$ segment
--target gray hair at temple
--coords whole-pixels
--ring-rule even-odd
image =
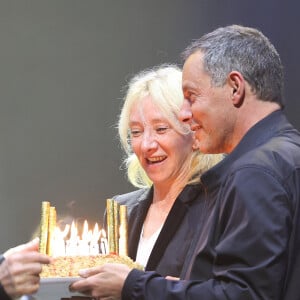
[[[182,72],[178,66],[169,64],[164,64],[141,72],[134,76],[129,83],[127,93],[125,97],[118,123],[118,130],[121,143],[126,153],[125,163],[127,168],[127,175],[130,182],[135,186],[141,188],[148,187],[152,185],[151,181],[140,164],[138,159],[131,149],[129,120],[131,111],[134,106],[138,105],[143,98],[150,96],[152,101],[161,111],[173,128],[181,134],[192,134],[189,126],[179,121],[178,115],[183,102],[182,81]],[[200,175],[205,171],[220,161],[223,157],[223,155],[203,154],[198,151],[194,151],[191,157],[190,166],[189,183],[195,183],[200,181]]]
[[[221,27],[211,32],[192,42],[184,51],[182,55],[184,60],[194,53],[198,51],[204,54],[203,63],[204,70],[210,75],[213,86],[222,86],[226,83],[227,75],[232,71],[239,71],[250,86],[252,90],[260,100],[278,103],[282,107],[284,107],[283,92],[283,68],[279,54],[269,40],[263,33],[256,29],[237,25],[232,25],[225,27]]]

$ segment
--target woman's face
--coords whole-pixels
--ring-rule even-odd
[[[151,97],[147,96],[139,101],[140,102],[131,109],[129,124],[131,135],[131,142],[132,148],[139,160],[141,165],[155,186],[161,184],[165,185],[172,184],[176,181],[185,178],[188,171],[190,159],[192,152],[192,148],[193,140],[192,133],[186,134],[182,134],[176,131],[162,113],[158,107],[153,104]]]

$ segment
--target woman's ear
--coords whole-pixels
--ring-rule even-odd
[[[240,73],[236,71],[233,71],[229,73],[228,78],[228,84],[230,88],[231,97],[233,105],[237,107],[239,107],[242,105],[245,93],[245,81],[241,73]]]

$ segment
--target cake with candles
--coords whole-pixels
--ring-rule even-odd
[[[131,268],[135,268],[142,269],[142,267],[127,256],[127,211],[126,206],[122,205],[111,199],[107,199],[107,223],[108,237],[106,237],[106,233],[103,229],[99,230],[97,222],[93,230],[89,230],[87,221],[84,222],[82,233],[79,235],[77,227],[73,220],[71,226],[67,224],[62,231],[56,224],[56,212],[55,207],[51,206],[49,201],[42,202],[40,230],[40,244],[39,251],[53,257],[53,263],[44,266],[40,275],[42,278],[71,277],[77,277],[80,269],[84,269],[102,265],[108,263],[116,263],[125,264]]]

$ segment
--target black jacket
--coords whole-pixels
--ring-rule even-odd
[[[156,270],[160,275],[164,276],[168,275],[178,277],[185,277],[186,270],[190,264],[189,256],[187,256],[188,251],[192,253],[191,243],[194,237],[197,233],[198,228],[200,211],[205,203],[202,187],[198,185],[187,185],[177,198],[174,203],[163,226],[151,253],[145,270]],[[126,204],[128,208],[128,229],[129,233],[128,242],[129,247],[128,251],[130,257],[134,260],[136,259],[137,249],[140,236],[143,225],[148,209],[152,202],[153,189],[143,189],[113,197],[121,204]]]
[[[165,299],[246,300],[300,300],[299,280],[300,274],[300,135],[286,119],[281,111],[276,111],[251,128],[233,152],[217,165],[205,173],[201,178],[209,196],[209,203],[203,211],[205,220],[197,242],[196,250],[191,259],[193,263],[187,274],[192,281],[170,282],[160,277],[153,272],[144,272],[133,270],[128,276],[123,289],[123,299]]]

